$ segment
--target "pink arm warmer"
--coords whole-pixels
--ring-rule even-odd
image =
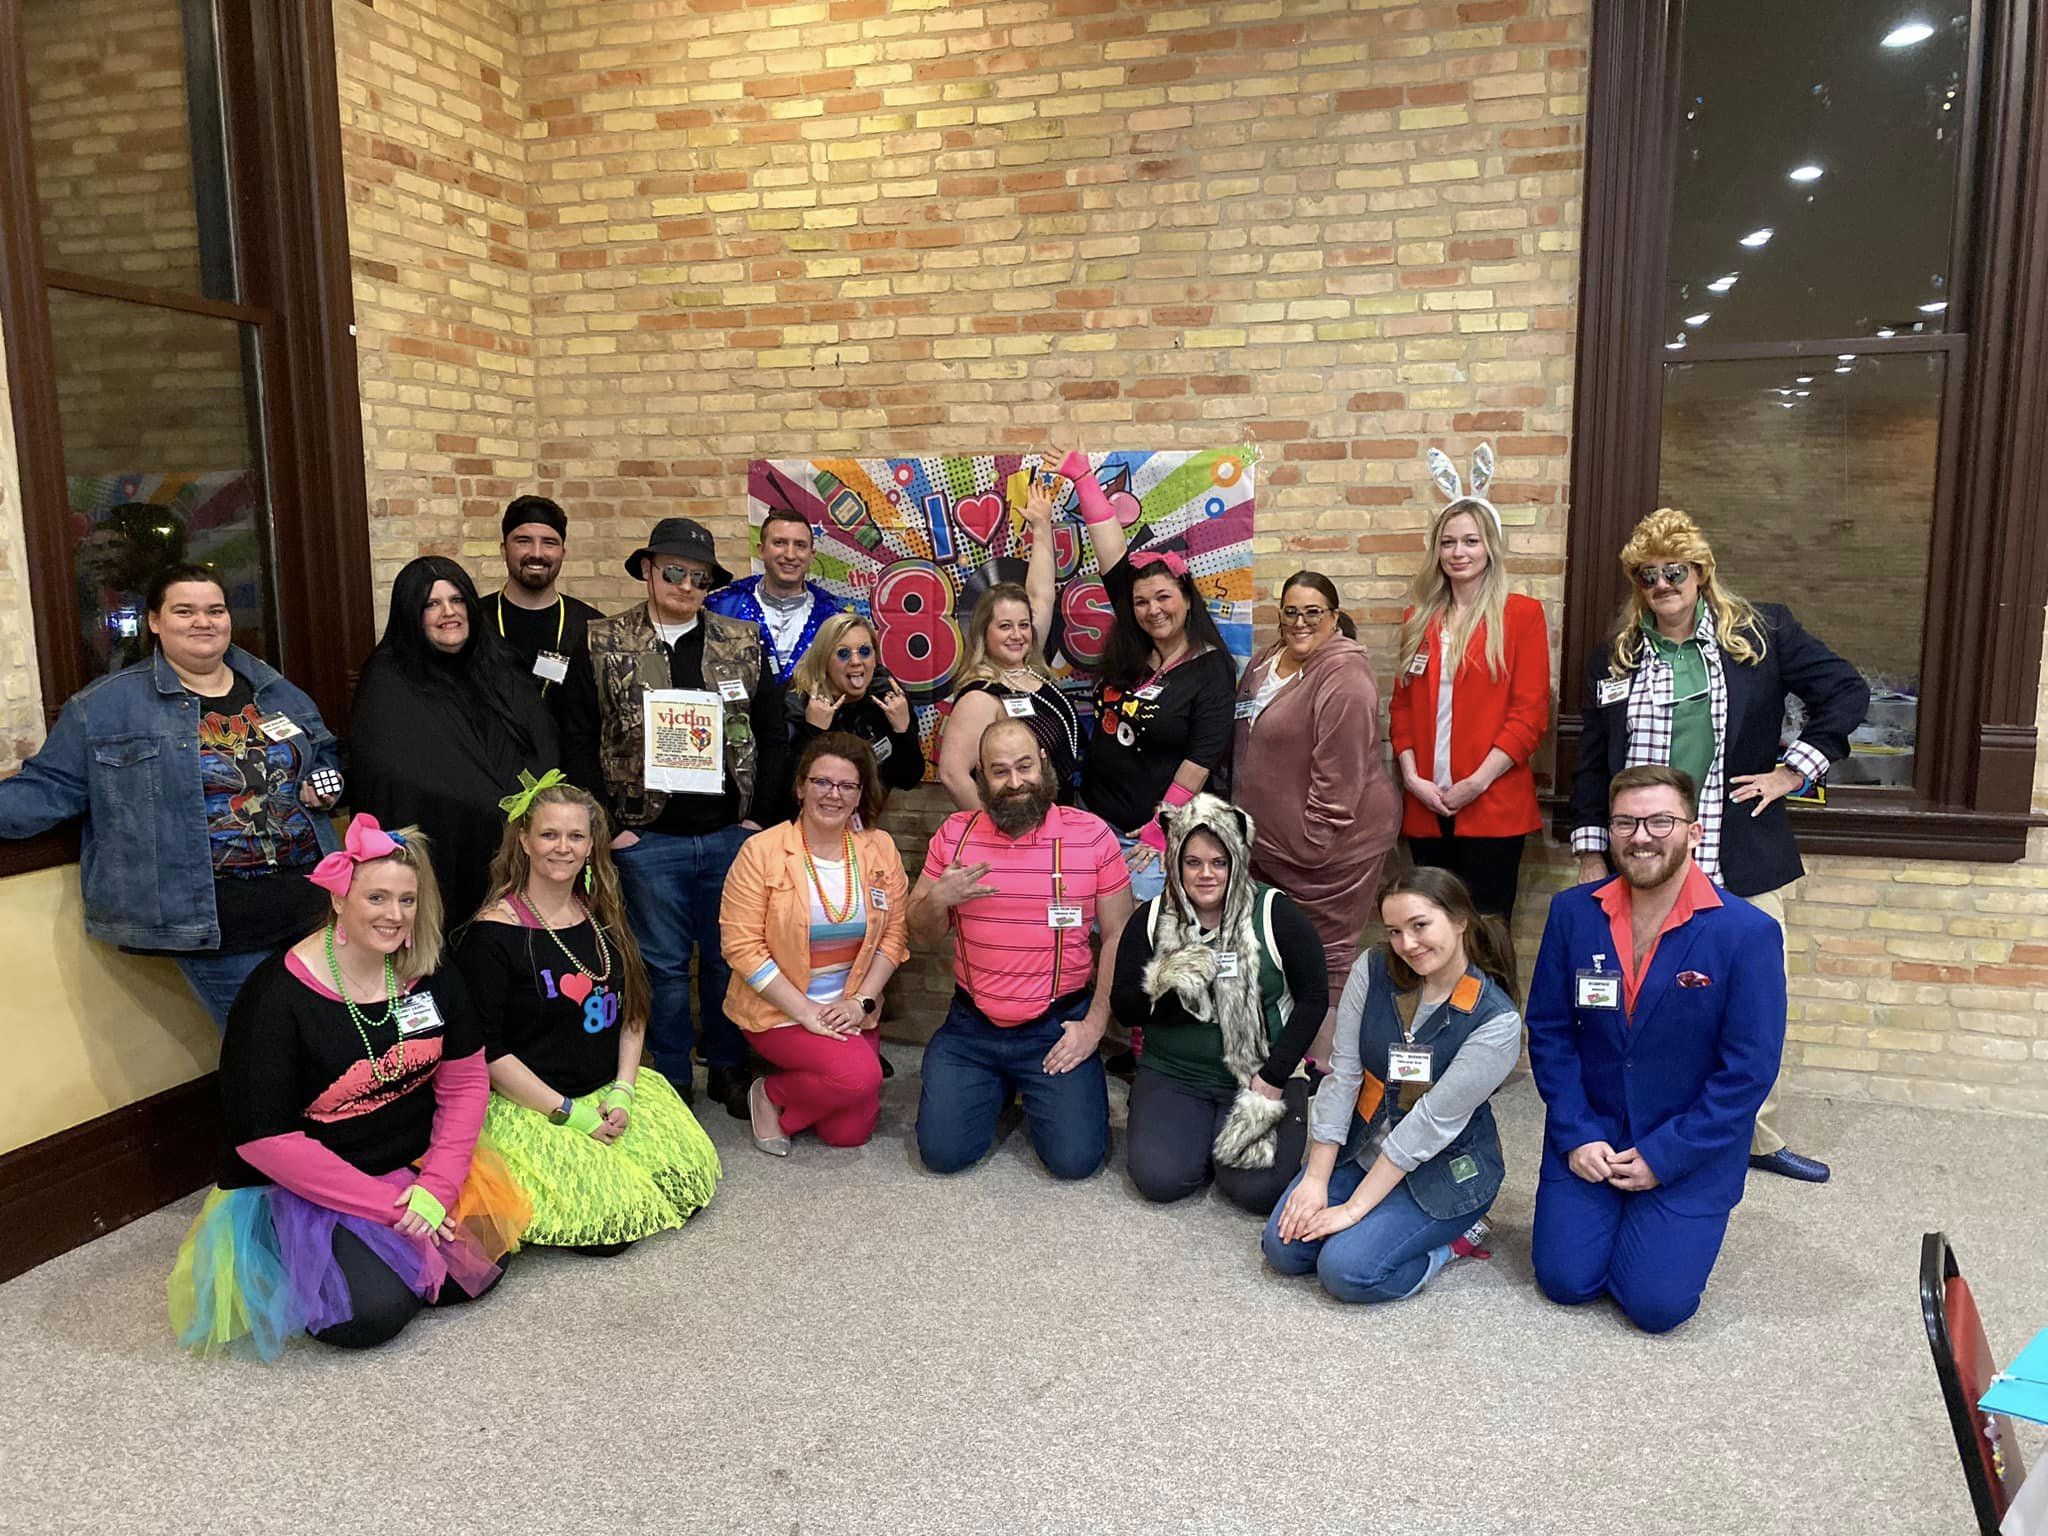
[[[303,1132],[290,1132],[241,1144],[236,1151],[244,1161],[278,1185],[317,1205],[384,1225],[395,1225],[404,1208],[394,1203],[398,1193],[413,1181],[408,1173],[395,1173],[381,1178],[363,1172]]]
[[[1105,521],[1115,521],[1117,515],[1097,480],[1086,455],[1076,450],[1068,454],[1060,466],[1059,472],[1074,483],[1085,523],[1092,525]]]
[[[437,1106],[428,1148],[421,1161],[417,1181],[452,1213],[465,1180],[488,1103],[489,1077],[484,1053],[480,1050],[460,1059],[444,1059],[435,1070],[434,1084]]]

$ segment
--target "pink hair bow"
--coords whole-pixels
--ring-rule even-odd
[[[366,813],[359,813],[351,821],[346,832],[342,849],[325,855],[306,878],[337,895],[346,895],[352,883],[355,866],[360,863],[385,858],[403,846],[402,841],[383,830],[375,817]]]
[[[1188,568],[1185,559],[1174,551],[1147,550],[1134,553],[1129,557],[1133,571],[1142,571],[1153,565],[1161,565],[1177,579],[1185,578]]]

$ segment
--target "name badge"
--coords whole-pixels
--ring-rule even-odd
[[[538,651],[531,669],[532,674],[548,682],[560,683],[566,679],[568,668],[568,658],[562,654],[547,650]]]
[[[302,729],[281,712],[259,719],[258,730],[271,742],[281,744],[293,738],[303,735]]]
[[[1629,682],[1626,678],[1600,679],[1596,684],[1596,702],[1599,707],[1606,707],[1622,702],[1627,698],[1629,690]]]
[[[878,887],[871,887],[869,894],[871,908],[878,912],[887,912],[889,908],[888,894],[885,889]]]
[[[1219,979],[1235,979],[1239,974],[1239,957],[1235,951],[1219,951],[1216,957],[1216,974]]]
[[[893,741],[885,737],[870,743],[873,758],[878,765],[889,760],[893,753]]]
[[[1163,693],[1163,685],[1157,684],[1152,684],[1136,690],[1136,697],[1142,700],[1152,701],[1160,698]]]
[[[1256,700],[1245,700],[1237,703],[1235,707],[1234,718],[1238,720],[1248,720],[1255,719],[1259,712],[1259,707]]]
[[[1047,910],[1048,927],[1054,929],[1082,928],[1084,921],[1083,907],[1077,905],[1049,904]]]
[[[415,993],[400,998],[397,1007],[397,1026],[400,1037],[407,1037],[443,1028],[443,1022],[432,995],[427,993]]]
[[[1388,1059],[1388,1076],[1390,1081],[1397,1083],[1429,1084],[1433,1079],[1433,1063],[1432,1052],[1425,1048],[1395,1046],[1390,1049]]]
[[[746,687],[740,679],[724,679],[717,682],[717,691],[721,699],[727,702],[745,702],[748,698]]]
[[[1428,656],[1426,650],[1418,650],[1411,660],[1406,669],[1409,676],[1419,677],[1425,675],[1428,664]]]
[[[1622,980],[1619,974],[1582,970],[1575,973],[1575,1005],[1581,1009],[1599,1011],[1615,1011],[1622,1006]]]
[[[1003,707],[1007,716],[1011,718],[1029,718],[1035,713],[1034,700],[1028,696],[1023,697],[1008,697],[1002,700]]]

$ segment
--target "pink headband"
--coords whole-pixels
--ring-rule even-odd
[[[353,818],[346,832],[343,848],[322,858],[307,879],[337,895],[345,896],[351,887],[355,865],[384,858],[404,846],[402,840],[384,831],[374,816],[362,812]]]
[[[1186,577],[1188,568],[1185,559],[1178,553],[1171,551],[1148,550],[1134,553],[1128,558],[1134,572],[1142,571],[1153,565],[1161,565],[1177,579]]]

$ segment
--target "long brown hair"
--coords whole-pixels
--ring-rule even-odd
[[[621,962],[623,973],[621,988],[622,1020],[626,1029],[645,1029],[651,1006],[651,990],[646,968],[626,919],[622,886],[609,848],[611,836],[606,815],[598,801],[585,790],[564,782],[537,792],[524,815],[507,823],[499,849],[492,862],[484,911],[516,894],[523,898],[532,867],[521,838],[539,807],[568,804],[585,809],[590,821],[589,889],[577,892],[593,919],[603,930],[608,945]]]
[[[1464,946],[1468,961],[1500,985],[1520,1005],[1514,949],[1505,924],[1495,917],[1479,914],[1464,880],[1451,871],[1423,866],[1395,873],[1382,886],[1375,907],[1380,911],[1393,895],[1417,895],[1441,910],[1455,924],[1464,924]],[[1398,987],[1405,990],[1421,980],[1388,943],[1384,945],[1388,969]]]

